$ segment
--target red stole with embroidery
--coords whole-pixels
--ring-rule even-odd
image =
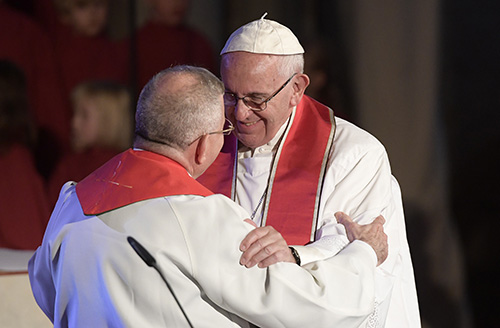
[[[77,196],[86,215],[95,215],[137,202],[153,198],[177,195],[197,195],[206,196],[214,194],[189,175],[183,166],[167,157],[148,151],[137,151],[130,149],[113,158],[76,185]]]
[[[319,209],[319,204],[328,155],[332,146],[335,128],[333,111],[327,107],[309,97],[304,96],[296,109],[292,124],[285,132],[284,140],[278,148],[269,180],[269,187],[265,201],[262,225],[271,225],[283,235],[289,245],[304,245],[314,240]],[[226,138],[224,147],[214,163],[198,180],[209,189],[216,193],[221,193],[234,199],[236,178],[236,166],[237,140],[232,134]]]

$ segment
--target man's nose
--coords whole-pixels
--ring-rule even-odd
[[[244,121],[250,114],[253,111],[247,107],[244,103],[242,99],[238,99],[234,107],[234,115],[237,121]]]

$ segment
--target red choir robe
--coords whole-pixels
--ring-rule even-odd
[[[58,142],[61,147],[69,146],[70,120],[70,113],[68,104],[65,100],[62,88],[62,82],[59,76],[53,51],[49,38],[39,26],[27,16],[10,8],[6,5],[0,3],[0,58],[10,60],[19,66],[24,72],[27,80],[28,94],[30,103],[37,126],[42,129]]]
[[[154,23],[147,23],[137,31],[136,39],[138,87],[141,89],[155,74],[168,67],[179,64],[185,64],[201,66],[216,74],[216,67],[215,58],[211,45],[202,34],[189,27],[185,26],[172,27]]]
[[[29,150],[23,146],[15,145],[6,153],[0,155],[0,171],[2,174],[2,179],[0,191],[0,247],[4,248],[32,250],[36,249],[41,243],[45,228],[50,216],[50,211],[43,180],[36,170],[34,164],[32,156]]]

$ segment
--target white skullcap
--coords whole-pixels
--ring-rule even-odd
[[[249,23],[241,27],[231,34],[220,54],[222,55],[226,53],[240,51],[263,54],[282,55],[304,54],[304,50],[297,38],[290,29],[274,21],[263,18],[268,14],[266,12],[260,19]]]

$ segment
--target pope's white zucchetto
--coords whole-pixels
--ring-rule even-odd
[[[251,22],[241,27],[231,34],[220,54],[222,55],[226,53],[241,51],[245,52],[261,54],[284,55],[292,55],[305,53],[297,38],[290,29],[283,25],[272,20],[264,19],[267,14],[266,12],[260,19]]]

